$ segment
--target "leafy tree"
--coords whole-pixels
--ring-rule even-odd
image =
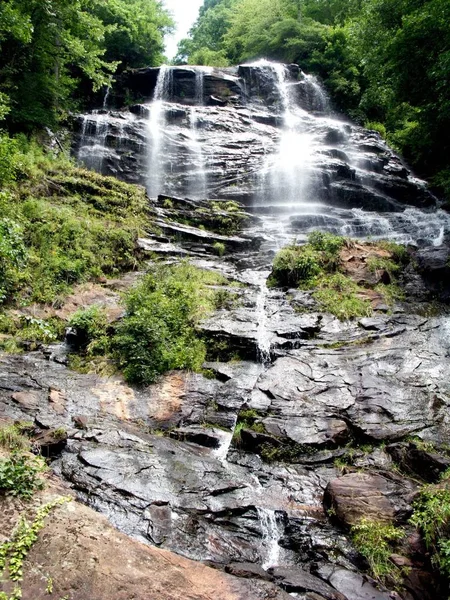
[[[160,3],[155,0],[108,0],[107,3],[96,2],[95,13],[106,26],[110,26],[105,35],[106,59],[110,61],[120,61],[120,70],[130,67],[158,66],[163,61],[164,41],[164,35],[172,31],[173,21],[167,11],[162,8]]]

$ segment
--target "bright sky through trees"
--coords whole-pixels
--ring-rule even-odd
[[[174,57],[177,51],[177,45],[179,41],[187,36],[189,30],[198,16],[200,6],[203,4],[203,0],[165,0],[164,4],[166,7],[173,15],[176,22],[176,28],[174,34],[166,37],[166,49],[165,54],[170,60]]]

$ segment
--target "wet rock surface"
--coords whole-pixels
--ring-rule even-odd
[[[223,306],[198,326],[210,352],[203,373],[170,372],[149,388],[132,388],[120,378],[78,374],[67,368],[67,347],[54,345],[26,355],[0,355],[0,420],[32,421],[41,430],[40,445],[58,456],[51,465],[84,503],[105,515],[117,529],[159,550],[140,549],[182,570],[183,589],[173,586],[172,598],[287,598],[289,593],[304,600],[348,600],[421,599],[424,565],[413,563],[407,590],[398,596],[369,579],[347,531],[363,515],[384,522],[407,522],[417,485],[412,479],[436,480],[449,462],[411,441],[411,436],[438,448],[448,441],[450,392],[450,321],[445,308],[429,305],[431,272],[442,273],[445,249],[429,245],[443,243],[449,221],[420,182],[416,181],[376,134],[338,120],[327,112],[325,99],[310,94],[312,82],[300,77],[299,67],[289,67],[288,81],[304,112],[301,133],[313,140],[315,148],[305,190],[297,179],[298,195],[314,190],[313,201],[292,203],[286,179],[270,179],[285,123],[272,73],[246,66],[239,71],[215,70],[204,72],[203,104],[194,107],[197,70],[188,67],[174,70],[174,97],[163,103],[164,159],[168,164],[165,194],[150,203],[159,231],[137,241],[147,260],[173,263],[183,258],[227,277]],[[309,291],[266,288],[274,252],[295,239],[300,242],[315,228],[343,234],[415,243],[421,274],[410,268],[402,282],[407,297],[390,305],[373,301],[373,315],[345,322],[321,311]],[[142,103],[127,111],[99,110],[80,119],[78,156],[94,169],[132,181],[147,182],[150,106],[147,101],[158,73],[149,68],[129,75]],[[216,230],[228,216],[219,205],[212,214],[192,182],[205,172],[209,197],[242,200],[247,204],[239,230]],[[155,558],[157,568],[135,566],[130,573],[136,587],[126,587],[121,569],[117,577],[117,597],[144,597],[138,583],[162,570],[160,587],[172,586],[172,574]],[[93,290],[88,303],[103,303],[116,311],[111,319],[120,318],[118,295],[136,280],[131,275]],[[180,556],[216,566],[215,572],[198,565],[207,587],[187,590],[193,580],[185,574],[193,566]],[[109,596],[111,588],[99,589],[95,580],[88,592],[80,583],[80,598]],[[71,564],[83,571],[83,559],[77,554]],[[197,143],[208,157],[201,169]],[[56,448],[54,431],[66,432]],[[393,473],[393,460],[401,466],[403,474]],[[118,539],[108,532],[104,547]],[[131,541],[119,537],[126,551]]]
[[[117,531],[101,516],[82,504],[71,501],[57,507],[46,520],[45,527],[24,563],[24,579],[21,585],[23,600],[58,600],[64,597],[69,597],[74,600],[120,600],[157,598],[161,600],[207,600],[213,597],[219,600],[238,600],[245,598],[287,600],[290,596],[271,582],[254,579],[237,578],[163,550],[140,543]],[[9,533],[20,516],[21,507],[19,503],[1,499],[2,512],[0,519],[3,533]],[[36,500],[47,502],[67,495],[67,490],[53,485]],[[12,593],[12,586],[2,582],[0,589]]]

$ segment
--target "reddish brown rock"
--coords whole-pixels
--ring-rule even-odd
[[[31,392],[17,392],[12,394],[11,398],[25,410],[33,410],[37,408],[39,403],[39,398],[38,394]]]
[[[357,472],[344,475],[332,480],[328,483],[324,496],[324,502],[325,508],[333,513],[340,522],[348,526],[354,525],[362,518],[383,522],[403,521],[411,512],[410,501],[416,487],[410,481],[393,474],[373,474]]]
[[[289,600],[289,595],[267,581],[237,578],[166,551],[147,546],[116,531],[103,517],[81,504],[72,501],[55,508],[47,518],[45,524],[24,565],[24,580],[21,585],[24,600],[59,600],[66,596],[72,600],[244,600],[253,599]],[[0,508],[0,523],[2,530],[9,533],[19,517],[19,505],[4,499]],[[52,488],[51,493],[47,492],[39,497],[41,504],[65,494],[66,490]],[[1,582],[0,590],[8,592],[13,588],[7,583]]]

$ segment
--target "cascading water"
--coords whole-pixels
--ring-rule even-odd
[[[199,128],[198,107],[203,106],[204,100],[204,75],[205,71],[201,68],[197,68],[195,72],[195,106],[191,107],[189,116],[190,128],[188,143],[190,159],[193,161],[193,167],[188,175],[188,196],[195,198],[206,198],[207,192],[207,180],[205,159],[201,142],[199,138]]]
[[[89,115],[83,116],[83,121],[82,125],[80,149],[78,155],[79,159],[89,168],[98,172],[102,173],[104,160],[107,154],[106,145],[106,141],[109,131],[109,123],[107,114],[99,111],[94,111]]]
[[[241,200],[252,206],[253,211],[269,217],[292,238],[302,236],[315,228],[358,237],[383,237],[424,245],[441,243],[450,228],[450,216],[433,208],[421,183],[415,180],[379,137],[330,114],[325,94],[316,78],[280,64],[262,61],[238,68],[219,70],[201,67],[160,67],[152,101],[126,112],[98,110],[80,118],[80,133],[77,146],[78,156],[88,167],[132,181],[146,184],[152,197],[159,193]],[[217,105],[211,98],[218,99],[227,106]]]
[[[290,206],[295,206],[307,202],[310,198],[310,190],[312,173],[310,163],[311,151],[311,138],[304,130],[301,119],[296,115],[295,104],[286,68],[283,64],[261,61],[251,66],[271,73],[278,97],[283,125],[281,129],[279,145],[277,151],[268,157],[260,178],[257,202],[261,197],[265,203],[272,202],[274,198],[278,197],[278,203]]]
[[[280,550],[279,541],[281,537],[275,511],[270,509],[258,507],[257,511],[262,534],[262,556],[263,560],[262,565],[262,569],[267,569],[278,565],[280,554]]]
[[[316,77],[305,73],[304,77],[307,90],[308,99],[311,109],[311,110],[323,113],[328,113],[330,109],[329,99],[325,91],[318,81]]]
[[[165,174],[163,150],[163,144],[166,120],[164,102],[170,99],[173,82],[172,76],[173,72],[170,67],[163,65],[160,69],[154,93],[154,97],[150,109],[148,125],[150,140],[149,164],[148,177],[148,189],[150,196],[156,197],[162,191],[162,186],[165,179]]]

